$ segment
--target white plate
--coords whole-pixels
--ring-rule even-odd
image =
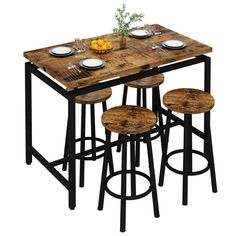
[[[185,43],[179,40],[178,40],[172,39],[174,40],[169,40],[162,42],[162,45],[165,47],[173,49],[177,49],[185,47],[186,45]]]
[[[134,36],[141,37],[145,37],[149,35],[149,32],[145,30],[139,29],[141,30],[135,30],[131,31],[131,34]]]
[[[86,59],[81,59],[79,63],[80,63],[80,66],[86,69],[90,69],[94,70],[103,68],[106,64],[106,62],[104,60],[100,59],[93,58],[90,58]]]
[[[49,54],[51,54],[53,56],[60,57],[64,57],[69,56],[73,54],[75,50],[73,48],[64,46],[57,46],[59,47],[54,47],[50,49],[49,50]]]
[[[92,58],[88,58],[90,59],[85,59],[81,61],[81,64],[86,67],[96,68],[102,66],[104,63],[104,61],[100,59]]]
[[[51,49],[51,53],[58,55],[66,55],[72,53],[72,48],[64,46],[57,46],[59,47],[55,47]]]

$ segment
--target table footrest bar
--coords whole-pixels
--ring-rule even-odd
[[[200,130],[193,126],[192,127],[192,133],[193,133],[199,137],[203,139],[205,139],[205,137],[204,133]],[[179,123],[179,125],[184,126],[184,121],[180,118],[177,116],[173,114],[171,114],[171,119],[174,121],[178,121]],[[163,108],[162,109],[162,113],[167,116],[168,115],[168,111]]]
[[[64,157],[62,158],[51,162],[49,163],[53,166],[57,166],[63,164],[65,160]]]
[[[69,189],[69,183],[67,179],[54,168],[52,164],[45,159],[33,146],[32,149],[32,154],[47,170],[63,185],[64,185],[65,188]]]
[[[76,159],[80,159],[80,156],[86,156],[92,154],[95,150],[95,152],[99,152],[105,150],[105,145],[100,145],[102,146],[99,146],[94,149],[90,149],[85,151],[81,153],[78,153],[75,155]],[[113,147],[117,145],[118,143],[118,141],[115,141],[111,142],[109,146],[112,148]]]
[[[81,153],[78,153],[75,155],[76,159],[80,159],[82,155],[83,156],[86,156],[91,155],[95,150],[95,152],[99,152],[105,150],[105,145],[100,145],[102,146],[99,146],[94,149],[89,149]],[[60,165],[64,163],[65,160],[66,159],[63,158],[50,162],[51,165],[54,166]],[[117,145],[118,141],[115,141],[111,143],[111,147],[113,147]]]
[[[149,134],[159,133],[155,136],[150,138],[152,139],[150,140],[152,140],[159,137],[161,135],[159,134],[162,130],[163,132],[167,127],[167,125],[164,125],[160,126],[156,125],[154,128],[149,131],[151,133]],[[178,121],[173,121],[175,122],[171,122],[171,125],[170,123],[169,128],[180,125],[180,122]]]

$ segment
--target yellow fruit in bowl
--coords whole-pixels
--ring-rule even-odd
[[[97,42],[98,47],[99,46],[103,46],[105,41],[101,39],[98,39]]]
[[[97,39],[93,39],[90,44],[90,48],[94,50],[96,51],[94,52],[100,53],[104,53],[108,52],[113,48],[112,44],[108,39],[104,38],[101,38]]]

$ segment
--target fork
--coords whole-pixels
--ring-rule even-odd
[[[74,69],[75,72],[82,73],[82,72],[75,64],[69,63],[68,64],[67,68],[70,69]]]
[[[152,50],[159,49],[160,51],[165,52],[165,51],[160,45],[153,43],[151,45]]]
[[[154,36],[162,34],[160,31],[152,31],[152,35],[154,35]]]

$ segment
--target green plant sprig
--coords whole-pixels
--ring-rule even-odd
[[[117,8],[115,14],[115,18],[117,22],[118,27],[117,28],[115,27],[113,28],[113,32],[121,33],[125,35],[127,35],[129,31],[130,31],[134,28],[131,27],[131,24],[135,22],[141,22],[144,16],[142,13],[140,14],[135,13],[131,14],[130,13],[126,11],[126,5],[124,4],[123,3],[122,8]]]

